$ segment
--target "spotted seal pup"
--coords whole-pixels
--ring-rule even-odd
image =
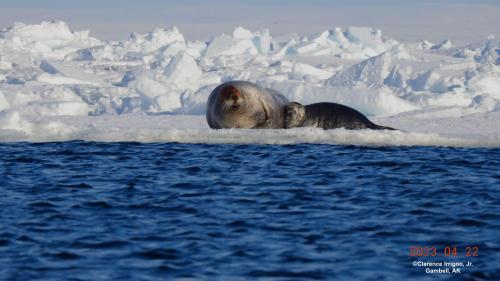
[[[368,118],[358,111],[347,106],[335,103],[324,102],[307,105],[305,106],[297,102],[290,102],[285,107],[285,128],[304,127],[314,127],[326,129],[344,128],[351,130],[363,129],[386,130],[396,130],[392,128],[378,125],[371,122]]]

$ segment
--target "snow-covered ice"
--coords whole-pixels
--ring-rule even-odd
[[[188,41],[177,27],[159,28],[145,34],[133,34],[121,41],[104,41],[91,37],[89,31],[74,31],[61,21],[36,24],[17,23],[0,31],[0,141],[55,141],[72,140],[217,143],[275,143],[279,144],[310,143],[385,145],[500,146],[500,41],[492,36],[463,46],[457,46],[445,38],[438,44],[427,41],[403,44],[385,36],[380,30],[364,27],[336,27],[307,36],[292,35],[273,38],[270,30],[251,31],[239,26],[230,34],[222,34],[207,41]],[[338,102],[358,109],[377,123],[401,129],[401,131],[372,131],[322,130],[310,128],[299,128],[288,130],[209,130],[204,116],[207,97],[217,84],[231,80],[248,80],[280,91],[288,98],[305,104],[323,101]]]

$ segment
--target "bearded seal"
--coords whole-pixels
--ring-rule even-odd
[[[230,81],[217,86],[211,93],[207,102],[206,118],[209,126],[214,129],[229,128],[284,128],[284,106],[289,102],[283,95],[276,91],[271,89],[261,87],[253,83],[246,81]]]
[[[285,106],[285,128],[302,127],[314,127],[326,129],[344,128],[350,130],[365,129],[384,130],[397,130],[392,128],[383,126],[376,125],[360,112],[350,107],[341,104],[324,102],[312,104],[304,106],[297,102],[291,102]]]

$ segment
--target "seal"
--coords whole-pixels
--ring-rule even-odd
[[[364,129],[385,130],[396,130],[392,128],[378,125],[371,122],[368,118],[358,111],[350,107],[341,104],[324,102],[307,105],[305,106],[297,102],[290,102],[285,107],[285,128],[304,127],[314,127],[326,129],[344,128],[350,130]]]
[[[258,129],[267,128],[284,128],[284,106],[289,102],[284,96],[275,90],[261,87],[253,83],[246,81],[230,81],[219,85],[210,93],[207,103],[206,118],[209,126],[214,129],[231,128],[254,128]]]

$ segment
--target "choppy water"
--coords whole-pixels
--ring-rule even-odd
[[[38,144],[18,143],[0,145],[0,280],[162,280],[172,278],[191,280],[417,280],[423,279],[500,280],[500,219],[500,149],[475,149],[420,147],[385,147],[375,148],[322,145],[208,145],[67,142]],[[435,259],[409,257],[409,249],[411,245],[436,246],[441,252],[445,246],[457,246],[460,258],[436,258],[447,261],[473,261],[474,267],[462,269],[462,275],[430,275],[411,265],[414,260],[430,261]],[[479,246],[479,257],[463,257],[465,246]]]

